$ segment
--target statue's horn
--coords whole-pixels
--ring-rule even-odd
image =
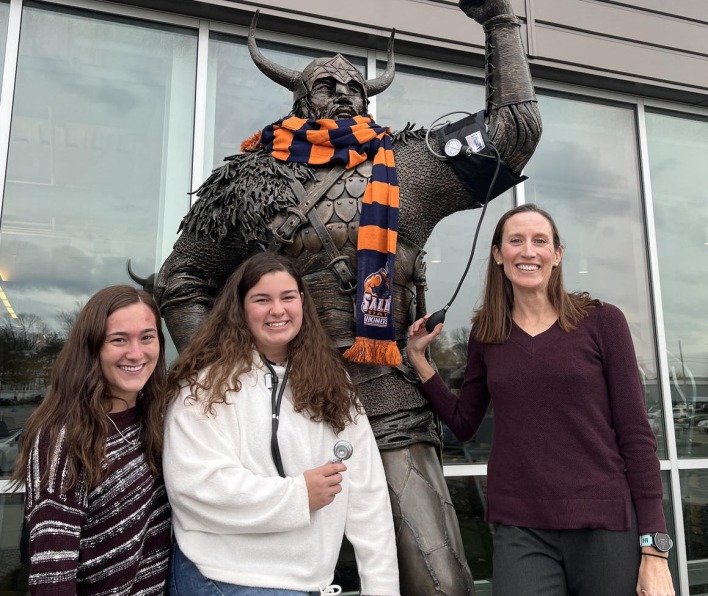
[[[258,49],[255,38],[256,25],[258,20],[259,10],[256,10],[251,23],[248,36],[248,48],[253,61],[260,71],[264,73],[269,78],[275,82],[293,92],[301,78],[301,73],[276,64],[265,57]]]
[[[381,76],[366,82],[367,97],[371,97],[383,91],[392,83],[395,73],[395,66],[393,48],[394,45],[395,29],[392,29],[388,44],[387,55],[387,65],[385,71]]]
[[[136,275],[132,270],[131,265],[131,259],[127,259],[127,272],[129,276],[134,282],[142,287],[146,291],[151,294],[153,293],[155,280],[155,274],[152,274],[146,278],[141,278]]]

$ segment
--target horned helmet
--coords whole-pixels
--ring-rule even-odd
[[[340,53],[332,57],[315,59],[300,72],[286,68],[267,59],[258,49],[255,38],[256,25],[259,14],[258,9],[254,15],[249,31],[248,40],[248,46],[250,54],[256,66],[270,79],[293,92],[293,102],[297,103],[301,98],[308,96],[315,82],[321,78],[331,77],[337,81],[346,84],[354,80],[363,88],[365,105],[369,103],[367,99],[385,90],[393,80],[395,72],[395,66],[393,54],[393,42],[395,34],[394,28],[389,39],[387,53],[387,65],[384,73],[375,79],[366,80],[359,71],[345,58]]]

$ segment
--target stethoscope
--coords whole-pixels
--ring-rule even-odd
[[[277,437],[277,433],[279,425],[279,416],[283,395],[287,384],[288,376],[288,369],[286,368],[281,384],[275,370],[270,362],[263,356],[262,361],[268,369],[270,373],[271,404],[272,410],[271,450],[272,459],[280,476],[286,478],[284,471]],[[265,383],[268,387],[268,375],[266,375]]]
[[[279,474],[282,478],[286,477],[283,467],[277,436],[281,403],[288,378],[288,370],[287,366],[281,384],[272,363],[263,356],[260,358],[269,371],[270,375],[265,375],[265,383],[267,388],[270,379],[272,418],[271,445],[271,453],[273,461]],[[335,462],[340,462],[351,457],[353,450],[352,445],[345,440],[340,440],[335,443],[333,450],[335,457],[330,461]]]

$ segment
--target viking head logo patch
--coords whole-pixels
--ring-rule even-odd
[[[364,324],[379,327],[387,327],[391,304],[391,292],[388,268],[384,267],[371,274],[365,279],[364,286],[364,293],[361,308],[364,315]]]

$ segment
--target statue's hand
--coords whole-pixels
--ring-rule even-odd
[[[504,14],[513,15],[514,13],[509,0],[459,0],[459,6],[464,13],[482,25],[492,18],[496,16]]]

